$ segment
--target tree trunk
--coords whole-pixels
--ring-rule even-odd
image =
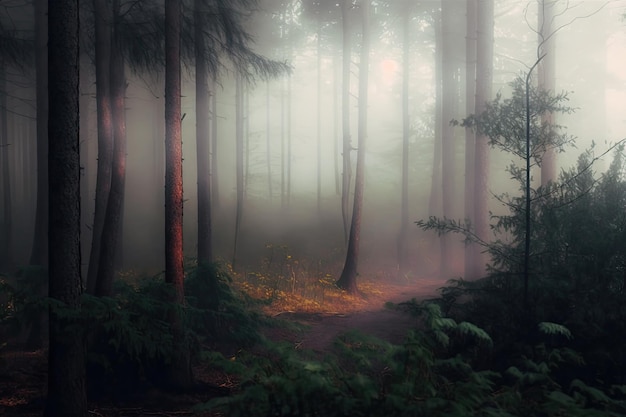
[[[2,202],[0,221],[0,271],[7,272],[11,271],[13,267],[12,244],[12,208],[11,187],[9,163],[9,154],[11,145],[8,138],[9,134],[7,112],[8,112],[7,93],[6,69],[4,60],[0,59],[0,163],[1,169],[0,176],[2,180],[0,187],[2,191],[0,198]]]
[[[271,144],[271,123],[270,100],[270,95],[271,91],[269,78],[266,82],[266,152],[267,172],[268,192],[268,196],[271,203],[273,195],[272,183]]]
[[[476,0],[468,0],[467,5],[467,17],[466,54],[466,106],[465,110],[467,115],[474,114],[475,106],[476,82],[476,38],[477,24],[476,20],[477,6]],[[474,206],[475,151],[476,137],[474,130],[470,128],[465,128],[465,166],[464,199],[465,218],[472,226],[475,225]],[[475,244],[469,243],[465,246],[464,269],[464,275],[466,279],[472,279],[479,278],[474,275],[476,269],[474,263],[476,259],[474,255],[477,248]]]
[[[67,318],[68,313],[78,319],[82,288],[80,254],[80,166],[79,143],[79,29],[78,0],[56,0],[49,3],[48,17],[49,21],[48,60],[50,109],[48,166],[49,190],[49,212],[50,225],[48,234],[50,253],[49,274],[49,296],[58,302],[50,311],[50,332],[48,366],[48,392],[44,415],[48,417],[79,417],[88,416],[85,389],[85,352],[83,336],[72,319]]]
[[[545,55],[541,61],[538,68],[538,85],[539,89],[551,92],[555,92],[555,38],[553,25],[555,16],[554,10],[556,1],[552,0],[541,0],[538,4],[538,26],[540,30],[538,37],[539,47],[539,56]],[[549,147],[542,156],[541,171],[541,185],[545,187],[550,181],[555,181],[557,172],[556,165],[556,149]],[[555,123],[555,115],[550,112],[544,112],[541,117],[541,124],[551,126]]]
[[[322,77],[321,72],[322,68],[321,49],[321,26],[322,26],[320,13],[318,10],[317,17],[317,39],[316,43],[317,47],[317,66],[316,107],[316,136],[317,154],[316,173],[317,195],[317,208],[318,216],[321,212],[322,168],[322,151],[321,116],[322,108],[321,104],[322,100]]]
[[[441,8],[442,18],[442,118],[441,122],[442,142],[441,162],[442,182],[442,214],[444,218],[453,218],[455,202],[455,179],[456,169],[454,128],[450,125],[450,121],[455,118],[457,107],[457,82],[455,72],[456,67],[455,63],[456,41],[454,37],[455,13],[456,4],[444,1]],[[451,245],[451,237],[445,234],[440,236],[441,249],[440,268],[440,274],[446,278],[452,273],[451,266],[453,257]]]
[[[243,100],[243,85],[242,74],[236,73],[236,86],[235,99],[236,113],[235,122],[236,134],[235,138],[236,144],[236,201],[235,222],[234,243],[232,267],[235,270],[237,255],[238,243],[239,235],[243,212],[244,177],[243,166]]]
[[[358,292],[357,281],[357,268],[359,256],[360,239],[365,169],[365,158],[367,131],[368,84],[370,37],[370,20],[369,16],[370,0],[366,0],[361,4],[363,25],[361,57],[359,67],[359,99],[358,140],[357,161],[355,177],[355,188],[353,208],[346,259],[342,273],[336,285],[354,295]]]
[[[401,200],[400,227],[397,244],[398,268],[398,273],[402,276],[407,273],[408,264],[407,236],[409,225],[409,205],[408,182],[409,160],[410,121],[409,104],[409,97],[410,49],[410,3],[406,3],[402,19],[403,64],[402,87],[402,153],[401,158],[402,162],[401,169]]]
[[[349,198],[352,172],[351,161],[351,149],[352,151],[350,128],[350,88],[351,66],[351,41],[350,20],[349,13],[351,5],[351,0],[343,0],[341,4],[343,37],[342,40],[343,59],[342,70],[342,122],[343,144],[343,167],[341,203],[342,218],[344,227],[344,236],[345,242],[348,242],[349,236]]]
[[[116,265],[116,258],[118,254],[118,245],[121,240],[121,230],[125,185],[126,159],[126,132],[125,109],[125,97],[126,83],[124,67],[124,59],[122,55],[122,38],[117,23],[113,27],[112,46],[110,64],[110,87],[113,145],[110,188],[101,238],[101,244],[95,293],[98,296],[112,296]],[[115,18],[119,19],[119,2],[115,0],[113,9]]]
[[[211,197],[210,171],[211,172],[209,149],[210,145],[209,140],[210,129],[209,120],[209,102],[208,71],[206,59],[206,44],[203,32],[207,23],[202,9],[204,0],[194,0],[195,55],[196,77],[196,148],[197,164],[198,238],[197,256],[199,265],[210,263],[212,258]]]
[[[36,112],[37,134],[37,199],[34,234],[29,265],[39,265],[44,267],[48,266],[48,209],[48,164],[47,160],[48,156],[48,80],[47,61],[48,57],[47,42],[48,21],[47,16],[47,2],[43,0],[35,0],[35,41],[36,89]]]
[[[494,7],[493,0],[478,0],[477,9],[477,36],[476,93],[475,110],[476,114],[480,114],[485,110],[487,102],[491,99],[493,71],[493,49]],[[489,167],[489,146],[488,137],[480,132],[476,134],[475,157],[475,184],[474,201],[475,231],[477,236],[484,241],[489,241],[489,213],[488,202],[489,196],[488,189]],[[485,255],[480,252],[480,248],[476,246],[474,253],[475,272],[472,276],[479,277],[485,274]]]
[[[184,290],[183,218],[182,138],[181,129],[181,88],[180,55],[181,6],[178,0],[165,0],[165,124],[166,128],[165,147],[165,263],[165,281],[172,285],[174,293],[173,302],[181,306],[185,305]],[[183,329],[183,309],[174,309],[171,313],[171,325],[174,344],[174,356],[169,367],[169,386],[180,388],[189,387],[192,383],[192,376],[189,350]]]
[[[435,108],[433,161],[428,213],[429,216],[439,216],[442,202],[441,189],[441,164],[442,142],[442,41],[441,18],[441,12],[436,13],[434,26],[435,38]]]
[[[217,92],[217,78],[215,74],[211,77],[210,94],[210,103],[211,131],[210,135],[211,153],[211,170],[210,174],[211,182],[211,201],[213,212],[219,208],[219,193],[218,166],[217,162],[218,158],[218,129],[217,106],[216,94]]]
[[[96,80],[97,121],[98,141],[98,154],[93,231],[87,276],[87,292],[91,294],[95,293],[98,274],[102,235],[111,184],[111,176],[113,152],[113,142],[110,85],[110,70],[112,15],[110,7],[106,0],[94,0],[95,36],[95,48],[96,60],[95,64]]]

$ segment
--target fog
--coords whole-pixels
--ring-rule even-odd
[[[291,38],[281,32],[282,1],[265,0],[245,24],[254,37],[254,52],[291,65],[291,76],[250,80],[245,89],[245,196],[237,257],[242,272],[262,267],[264,259],[281,251],[306,264],[310,273],[340,275],[346,248],[341,214],[342,138],[341,91],[341,17],[338,7],[332,7],[320,17],[297,6],[289,24],[295,35]],[[576,147],[558,155],[558,168],[572,167],[581,152],[595,142],[598,155],[612,143],[626,137],[624,106],[626,102],[626,23],[621,17],[626,11],[625,1],[559,1],[555,25],[555,91],[569,91],[569,104],[577,109],[574,114],[558,116],[557,122],[576,138]],[[402,81],[402,45],[399,19],[378,1],[372,19],[365,181],[359,275],[374,278],[397,277],[397,233],[401,227]],[[121,269],[153,274],[164,269],[163,183],[164,127],[163,74],[134,73],[127,68],[127,163]],[[441,192],[432,193],[436,128],[436,42],[433,22],[440,3],[428,0],[415,9],[411,18],[409,101],[411,132],[409,154],[409,242],[410,264],[406,279],[439,275],[439,244],[437,235],[423,232],[412,222],[442,213]],[[0,187],[10,186],[10,220],[13,265],[27,265],[32,245],[36,193],[34,71],[8,67],[5,73],[7,144],[0,151],[8,154],[8,175]],[[213,189],[212,197],[215,257],[229,263],[234,255],[235,207],[235,88],[233,65],[221,72],[216,88],[217,164],[212,167]],[[493,94],[510,95],[509,82],[524,74],[537,58],[537,10],[535,2],[499,0],[495,6]],[[96,102],[93,66],[87,58],[81,65],[81,114],[81,148],[83,169],[83,263],[86,267],[91,244],[97,160]],[[195,258],[197,237],[197,184],[195,119],[210,115],[196,115],[193,66],[183,70],[184,238],[186,257]],[[454,119],[465,118],[465,6],[458,6],[455,30],[448,34],[458,46],[455,67],[459,90],[454,99]],[[361,29],[356,11],[352,23],[350,127],[353,147],[357,147],[359,61]],[[494,195],[519,192],[504,170],[516,158],[493,150],[490,155],[489,191]],[[454,211],[451,218],[464,218],[464,128],[455,127]],[[459,237],[451,263],[453,276],[463,275],[463,252]],[[490,199],[490,211],[499,212],[505,209],[494,197]],[[607,155],[594,169],[600,172],[611,158]],[[9,219],[7,204],[3,204],[3,219]],[[356,151],[352,153],[352,170],[356,164]]]

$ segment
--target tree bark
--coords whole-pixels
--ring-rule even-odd
[[[48,60],[50,108],[48,168],[49,204],[48,209],[50,224],[48,237],[50,251],[49,278],[49,295],[55,302],[50,311],[50,332],[48,366],[48,392],[44,415],[48,417],[79,417],[88,416],[85,389],[85,349],[83,337],[74,322],[79,316],[82,287],[80,253],[80,166],[79,143],[79,25],[78,0],[56,0],[50,2],[48,11],[49,21]],[[66,318],[69,312],[75,320]]]
[[[335,285],[354,295],[358,292],[357,281],[357,269],[359,256],[360,240],[365,170],[365,159],[367,132],[368,80],[369,66],[370,32],[370,0],[366,0],[361,3],[362,13],[362,25],[363,29],[359,75],[359,105],[357,162],[355,176],[355,187],[353,208],[346,259],[342,273]]]
[[[12,198],[9,163],[9,154],[10,148],[7,110],[8,112],[6,69],[4,60],[0,59],[0,163],[1,169],[0,176],[2,179],[0,186],[2,193],[0,197],[2,204],[0,222],[0,271],[6,272],[11,271],[13,267],[12,242]]]
[[[91,294],[95,293],[98,274],[102,234],[110,190],[113,153],[112,113],[111,108],[110,83],[110,67],[111,45],[112,17],[111,10],[106,0],[94,0],[95,36],[95,55],[97,118],[98,144],[98,156],[92,242],[90,252],[87,276],[87,292]]]
[[[165,0],[165,121],[166,125],[165,152],[166,163],[165,170],[165,281],[172,285],[174,293],[172,302],[181,306],[185,305],[184,290],[183,218],[182,138],[181,125],[181,88],[180,55],[181,3],[177,0]],[[190,354],[183,330],[182,309],[174,309],[171,314],[171,322],[174,345],[174,356],[169,367],[169,385],[180,388],[189,387],[192,381]]]
[[[238,73],[234,76],[236,77],[235,107],[236,105],[235,127],[236,133],[235,137],[236,145],[236,200],[235,223],[234,242],[232,268],[235,269],[237,257],[238,244],[240,229],[243,213],[244,181],[243,140],[244,142],[243,133],[243,85],[242,75]]]

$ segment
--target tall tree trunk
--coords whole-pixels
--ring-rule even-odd
[[[397,240],[398,272],[401,276],[406,274],[408,266],[407,234],[409,226],[409,205],[408,182],[409,160],[410,121],[409,104],[409,84],[410,62],[410,15],[411,5],[407,1],[402,18],[403,65],[402,84],[402,134],[401,197],[400,228]]]
[[[49,189],[49,214],[50,224],[48,236],[50,252],[49,275],[49,296],[64,307],[51,308],[50,314],[47,399],[44,415],[48,417],[87,417],[87,404],[85,390],[85,351],[83,337],[76,323],[66,317],[68,313],[79,318],[80,300],[82,289],[80,253],[80,185],[79,124],[79,27],[78,0],[56,0],[49,3],[49,24],[48,57],[50,110],[48,167]]]
[[[477,5],[476,0],[467,0],[466,61],[466,106],[465,110],[467,115],[473,114],[475,109],[476,79],[476,57]],[[469,221],[471,225],[475,225],[474,206],[474,185],[475,174],[474,172],[476,137],[474,130],[470,128],[465,128],[465,175],[464,190],[465,202],[464,206],[465,212],[465,218]],[[465,246],[464,269],[464,275],[466,279],[474,279],[479,277],[474,276],[475,268],[474,264],[475,260],[474,254],[476,250],[475,244],[469,243]]]
[[[442,140],[442,64],[442,46],[441,11],[436,13],[434,26],[435,46],[435,102],[434,139],[433,158],[431,184],[430,191],[428,213],[429,216],[436,216],[440,215],[442,201],[441,188],[442,179],[441,166]]]
[[[34,234],[29,265],[39,265],[47,268],[48,262],[48,241],[47,237],[48,233],[48,150],[48,77],[47,62],[48,56],[47,43],[48,39],[47,34],[48,29],[47,4],[46,0],[35,0],[35,36],[36,94],[37,146],[37,199]]]
[[[340,50],[336,49],[333,55],[333,160],[335,184],[335,191],[336,195],[341,195],[341,181],[339,161],[340,147],[340,119],[341,111],[340,107],[341,87],[341,81]]]
[[[350,128],[350,88],[351,66],[351,44],[350,15],[351,0],[343,0],[341,4],[342,18],[342,49],[343,53],[342,76],[342,115],[343,151],[342,155],[343,161],[342,191],[341,198],[341,205],[342,217],[344,228],[344,239],[347,244],[349,237],[349,198],[352,173],[351,160],[351,152],[352,150]]]
[[[316,133],[317,155],[316,173],[317,195],[317,211],[319,215],[321,211],[322,169],[322,145],[321,122],[321,116],[322,108],[321,104],[322,98],[322,78],[321,74],[322,68],[321,61],[322,63],[321,54],[321,26],[322,26],[320,13],[318,10],[317,17],[317,81],[316,94],[317,92],[316,103],[317,107],[316,112]]]
[[[126,132],[125,109],[125,97],[126,83],[124,65],[124,59],[122,53],[122,39],[118,21],[113,25],[111,57],[110,62],[110,89],[113,143],[110,189],[105,214],[104,225],[101,237],[101,244],[95,293],[98,296],[112,296],[116,265],[116,258],[118,254],[118,246],[121,240],[123,204],[124,200],[126,164]],[[113,8],[115,19],[119,19],[119,0],[115,0]]]
[[[270,101],[271,91],[269,78],[266,82],[266,151],[267,171],[268,193],[269,200],[271,201],[273,196],[272,181],[272,164],[271,157],[272,159],[271,148],[271,122]]]
[[[242,74],[236,73],[236,84],[235,101],[236,111],[235,122],[236,133],[235,137],[236,145],[236,200],[235,223],[234,242],[232,268],[235,269],[237,257],[238,244],[240,229],[243,213],[244,176],[243,167],[243,105],[243,85]]]
[[[442,18],[442,118],[441,122],[442,142],[441,162],[442,178],[442,214],[444,218],[453,218],[455,199],[455,178],[456,170],[454,129],[449,123],[456,116],[457,104],[457,87],[455,58],[456,42],[454,35],[456,4],[444,1],[441,8]],[[440,274],[446,277],[452,273],[452,252],[450,236],[445,234],[440,237],[441,247]]]
[[[86,238],[90,230],[90,224],[85,221],[93,211],[92,204],[89,178],[91,170],[91,133],[90,125],[91,119],[91,106],[90,87],[93,81],[90,72],[91,61],[88,55],[83,51],[80,58],[80,110],[80,141],[81,171],[82,175],[81,180],[81,219],[83,219],[81,226],[81,254],[87,253],[90,249],[90,240]],[[86,277],[83,263],[83,280]],[[81,256],[83,262],[87,259]],[[84,36],[82,31],[80,36]]]
[[[2,191],[0,198],[2,202],[0,221],[0,271],[7,272],[13,268],[12,221],[12,198],[9,163],[9,156],[10,148],[8,122],[7,112],[8,112],[6,69],[4,60],[0,59],[0,163],[1,169],[0,176],[2,180],[0,187]]]
[[[194,21],[196,81],[196,149],[197,163],[198,235],[197,259],[200,266],[208,264],[212,259],[211,195],[210,172],[211,171],[209,149],[210,145],[209,140],[210,129],[209,118],[209,89],[208,84],[209,78],[206,53],[206,44],[203,31],[206,24],[205,13],[202,9],[204,4],[204,0],[194,0]]]
[[[359,67],[359,97],[358,140],[357,161],[355,177],[355,187],[353,209],[345,264],[340,277],[336,285],[354,295],[358,292],[357,281],[357,269],[359,256],[360,238],[365,170],[365,159],[367,132],[368,83],[370,39],[370,0],[364,0],[362,4],[362,36],[361,57]]]
[[[182,140],[181,123],[181,88],[180,55],[181,3],[177,0],[165,0],[165,123],[166,127],[165,148],[165,157],[166,161],[165,172],[165,281],[172,285],[174,293],[172,302],[181,306],[185,305],[184,290],[183,216]],[[174,387],[184,388],[191,386],[192,380],[190,353],[183,329],[183,311],[175,308],[171,314],[172,335],[174,342],[174,357],[169,365],[169,384]]]
[[[87,292],[91,294],[95,293],[98,274],[102,235],[111,184],[111,176],[113,153],[113,131],[110,88],[110,69],[112,21],[112,12],[107,0],[94,0],[95,36],[95,48],[96,60],[95,64],[96,80],[97,121],[98,141],[98,154],[95,201],[92,239],[87,276]]]
[[[545,55],[539,64],[538,73],[538,85],[540,90],[554,92],[556,83],[555,76],[555,47],[554,22],[555,14],[554,10],[556,1],[552,0],[542,0],[538,2],[538,26],[540,29],[538,36],[539,48],[539,56]],[[547,149],[542,157],[541,170],[541,184],[544,186],[556,179],[556,150],[552,147]],[[544,112],[541,117],[541,124],[551,126],[555,123],[555,115],[551,112]]]
[[[218,157],[218,128],[217,105],[217,77],[214,73],[211,78],[210,91],[210,104],[211,130],[210,134],[211,154],[211,164],[210,162],[211,170],[211,202],[213,211],[218,210],[220,201],[219,189],[218,164],[217,165]]]
[[[477,47],[475,113],[480,114],[485,110],[487,102],[491,99],[492,91],[493,65],[493,40],[494,18],[494,0],[478,0],[477,9]],[[476,235],[483,241],[489,241],[489,213],[488,202],[489,196],[488,189],[489,167],[489,146],[488,137],[479,131],[476,136],[475,155],[475,161],[474,210]],[[481,277],[485,272],[485,255],[480,252],[480,248],[476,246],[474,254],[475,270],[473,277]]]

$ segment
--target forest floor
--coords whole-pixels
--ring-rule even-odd
[[[327,299],[321,303],[300,303],[296,306],[283,303],[270,304],[264,310],[265,314],[300,326],[279,326],[265,327],[261,330],[267,339],[292,343],[295,349],[306,349],[322,354],[331,351],[335,339],[343,333],[353,330],[394,343],[400,343],[409,329],[416,326],[415,318],[405,313],[386,308],[386,302],[399,303],[413,298],[422,299],[435,295],[438,288],[444,285],[442,280],[422,278],[410,283],[393,284],[365,283],[361,285],[362,293],[356,297],[343,296],[335,299]],[[46,353],[42,350],[31,352],[13,349],[9,346],[0,351],[0,416],[41,416],[44,408],[47,376]],[[141,394],[140,398],[122,403],[111,401],[89,404],[89,414],[93,416],[112,417],[174,416],[195,415],[190,409],[195,405],[227,391],[229,383],[226,376],[207,367],[195,368],[196,377],[205,384],[193,393],[169,394],[155,390]],[[223,392],[219,393],[219,387],[225,387]]]

